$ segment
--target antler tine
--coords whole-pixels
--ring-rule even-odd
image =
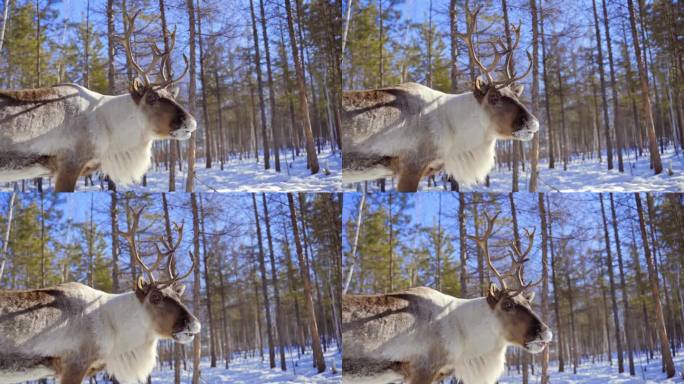
[[[159,262],[155,262],[152,269],[147,266],[143,261],[138,251],[136,243],[135,237],[139,230],[139,221],[146,207],[142,206],[138,209],[129,206],[127,209],[128,216],[131,220],[128,231],[118,231],[118,233],[126,239],[129,245],[131,253],[139,264],[149,277],[150,283],[154,283],[155,281],[152,271],[156,268]]]
[[[488,241],[491,236],[493,232],[495,222],[500,212],[498,212],[492,217],[489,216],[487,212],[485,212],[484,215],[487,222],[487,226],[484,232],[481,236],[467,236],[475,241],[482,250],[486,258],[488,266],[495,275],[499,281],[501,286],[502,291],[507,289],[507,285],[505,281],[505,278],[494,266],[489,253],[488,245]]]
[[[491,69],[483,65],[476,53],[475,48],[475,44],[473,41],[473,34],[477,24],[477,17],[483,6],[479,6],[472,12],[466,4],[466,12],[467,32],[464,34],[459,33],[458,35],[464,42],[468,48],[469,53],[473,60],[478,66],[487,78],[489,84],[494,84],[494,80],[491,74]],[[491,66],[492,68],[496,66],[497,59],[493,65]]]
[[[497,87],[500,88],[507,86],[526,77],[529,73],[532,67],[533,61],[532,55],[527,50],[526,52],[528,57],[529,65],[527,69],[522,76],[516,76],[514,69],[512,66],[513,60],[512,60],[515,49],[517,49],[521,39],[521,26],[522,22],[520,22],[517,27],[513,25],[511,28],[515,35],[515,37],[511,46],[508,50],[505,62],[505,71],[506,79],[500,82],[497,82]]]
[[[132,34],[134,30],[135,25],[135,21],[139,14],[140,14],[141,10],[137,10],[132,16],[127,16],[127,20],[128,28],[125,28],[124,35],[122,36],[117,36],[116,38],[123,46],[128,59],[132,66],[134,67],[141,77],[146,87],[150,85],[150,81],[146,71],[138,64],[134,57],[133,52],[131,41]]]
[[[180,276],[173,276],[171,269],[171,262],[173,258],[173,251],[170,255],[168,264],[170,278],[169,279],[159,283],[159,289],[165,288],[173,284],[178,281],[185,279],[192,272],[196,266],[195,258],[192,252],[193,251],[189,251],[190,259],[191,257],[192,263],[190,269]]]
[[[537,285],[542,280],[532,283],[525,284],[524,279],[524,263],[529,260],[528,256],[532,249],[534,244],[534,238],[536,229],[534,229],[530,232],[527,228],[524,228],[525,234],[528,240],[528,245],[523,253],[522,253],[514,241],[511,243],[509,253],[513,262],[512,268],[514,272],[512,274],[517,280],[516,295],[528,289]]]

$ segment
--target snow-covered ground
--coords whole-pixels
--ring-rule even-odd
[[[341,382],[341,354],[335,346],[330,346],[325,354],[326,371],[319,374],[312,365],[312,354],[310,350],[298,360],[295,348],[287,348],[286,353],[287,371],[281,371],[279,367],[279,356],[276,355],[277,368],[269,369],[268,352],[265,351],[263,361],[259,356],[252,358],[242,358],[237,356],[230,362],[229,369],[224,369],[224,361],[218,361],[216,369],[209,367],[209,360],[203,359],[200,365],[201,372],[200,383],[205,384],[218,384],[222,383],[241,384],[267,384],[271,383],[288,384],[337,384]],[[157,367],[151,375],[153,384],[174,384],[174,370],[165,365],[163,369]],[[181,371],[181,383],[188,384],[192,382],[192,370]],[[97,382],[107,383],[111,381],[100,372],[97,376]],[[82,384],[92,384],[87,377]],[[191,361],[188,361],[188,368],[191,368]],[[333,367],[337,372],[333,374]]]
[[[273,163],[270,170],[264,170],[262,162],[256,163],[254,158],[241,160],[232,159],[224,164],[224,170],[220,169],[218,162],[214,161],[213,167],[209,169],[205,168],[204,159],[197,159],[196,166],[196,174],[195,191],[218,192],[296,192],[301,191],[324,192],[341,191],[341,155],[339,151],[334,153],[328,148],[319,154],[320,172],[312,176],[306,166],[306,156],[304,151],[293,162],[291,155],[283,153],[281,157],[281,173],[276,172],[273,168]],[[137,184],[118,188],[122,191],[132,190],[138,192],[161,192],[168,191],[168,171],[161,168],[150,170],[147,174],[147,186]],[[106,188],[106,183],[102,183],[94,176],[95,186],[85,186],[84,178],[79,178],[76,191],[100,191]],[[183,172],[176,172],[176,191],[185,191],[186,171],[187,167],[183,166]],[[0,191],[10,191],[12,187],[10,183],[0,183]],[[35,189],[32,182],[27,181],[26,186],[30,189]],[[54,179],[47,189],[52,189],[54,185]]]
[[[554,384],[600,384],[609,383],[632,384],[671,383],[684,383],[684,350],[680,350],[674,358],[677,374],[672,378],[667,380],[665,374],[661,372],[661,361],[659,356],[647,363],[645,354],[635,355],[635,368],[636,374],[633,378],[629,373],[618,374],[617,362],[614,358],[612,368],[607,361],[592,364],[590,360],[585,360],[579,365],[577,374],[572,374],[572,363],[566,362],[564,373],[558,373],[558,368],[555,362],[550,363],[550,382]],[[503,375],[499,384],[520,384],[522,380],[519,374]],[[540,383],[540,366],[536,366],[534,375],[530,377],[530,383]],[[624,357],[625,370],[628,371],[627,356]]]
[[[325,353],[326,372],[318,374],[316,369],[312,367],[312,355],[310,350],[298,361],[296,352],[293,347],[286,353],[287,371],[283,372],[279,368],[269,369],[268,355],[266,352],[263,361],[258,357],[245,359],[234,359],[230,364],[229,369],[225,369],[221,360],[216,368],[210,368],[207,360],[201,361],[201,383],[206,384],[231,383],[240,384],[296,383],[321,384],[335,384],[341,382],[341,355],[336,348],[332,347]],[[155,370],[152,375],[152,383],[167,384],[174,382],[174,371],[167,368],[163,370]],[[192,371],[183,371],[181,377],[181,383],[192,383]],[[333,362],[337,373],[332,373]],[[278,355],[275,363],[279,364]]]
[[[661,174],[655,176],[649,166],[648,153],[636,160],[632,151],[624,158],[625,172],[621,173],[617,170],[617,157],[614,161],[615,169],[608,171],[605,156],[600,164],[597,159],[576,159],[569,163],[567,171],[563,171],[563,163],[557,161],[554,169],[548,169],[548,161],[541,161],[539,166],[540,172],[538,188],[538,192],[629,192],[638,191],[665,192],[684,191],[684,156],[681,152],[677,155],[674,149],[669,148],[661,156],[664,169]],[[512,183],[512,172],[505,167],[494,169],[490,174],[490,186],[486,187],[484,183],[461,189],[464,191],[510,192]],[[420,190],[445,190],[444,183],[440,182],[439,176],[437,186],[429,186],[426,177],[421,182]],[[526,191],[529,180],[529,165],[525,173],[521,172],[519,186],[521,191]],[[386,190],[394,187],[396,181],[387,179]],[[354,191],[355,185],[344,185],[345,190]],[[369,183],[369,188],[378,189],[373,183]],[[671,168],[673,175],[669,174]]]

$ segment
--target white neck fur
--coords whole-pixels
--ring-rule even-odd
[[[139,181],[151,165],[151,153],[152,143],[154,138],[146,118],[132,99],[129,94],[117,96],[104,96],[102,104],[106,103],[109,107],[98,109],[96,118],[105,128],[94,133],[97,145],[95,155],[99,161],[103,173],[107,174],[118,184],[125,185]]]
[[[106,371],[123,383],[141,383],[145,381],[152,371],[156,362],[158,338],[153,328],[151,319],[136,296],[134,292],[129,292],[124,294],[110,295],[102,308],[104,324],[110,327],[103,330],[108,336],[109,344],[103,345],[105,366]]]
[[[468,384],[494,384],[504,371],[505,353],[508,344],[503,337],[501,328],[499,323],[493,315],[485,297],[468,300],[458,300],[455,308],[447,321],[448,327],[452,329],[462,329],[467,330],[460,334],[463,338],[462,342],[446,343],[451,345],[448,351],[456,376]]]
[[[495,149],[496,137],[490,127],[491,121],[471,92],[461,94],[443,96],[444,100],[440,108],[439,123],[440,129],[435,132],[435,143],[438,147],[438,155],[444,162],[444,169],[450,175],[454,176],[461,185],[468,186],[482,181],[493,167],[495,162]]]

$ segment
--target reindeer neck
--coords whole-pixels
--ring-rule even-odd
[[[149,315],[144,309],[134,292],[130,291],[122,294],[109,294],[103,307],[104,313],[112,334],[112,350],[121,353],[129,352],[152,342],[156,342],[157,337],[153,328],[152,320]]]
[[[139,107],[129,94],[124,94],[115,96],[102,96],[101,106],[98,110],[97,116],[98,120],[104,122],[107,131],[106,144],[108,151],[125,151],[141,144],[151,142],[152,138],[145,127],[148,124],[145,117]]]
[[[450,320],[454,327],[459,327],[465,342],[461,345],[469,346],[460,352],[461,359],[467,360],[498,353],[506,348],[508,344],[503,337],[503,331],[499,323],[489,305],[485,297],[481,297],[473,299],[459,299],[457,307],[452,313],[453,318]]]

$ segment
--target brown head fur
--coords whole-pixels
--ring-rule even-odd
[[[519,99],[524,89],[523,85],[515,84],[498,89],[494,86],[489,85],[483,82],[481,78],[478,78],[473,88],[473,93],[475,97],[490,117],[501,139],[516,139],[513,133],[527,128],[529,123],[536,120]]]
[[[491,284],[487,297],[487,302],[504,329],[504,336],[508,342],[512,343],[521,347],[526,348],[526,344],[538,338],[548,328],[533,311],[530,304],[534,298],[534,293],[518,293],[508,290],[501,290]]]
[[[175,283],[171,285],[160,289],[156,285],[145,282],[141,277],[135,287],[135,293],[138,299],[153,320],[156,333],[161,337],[167,339],[172,339],[176,333],[186,330],[190,323],[198,321],[197,319],[182,302],[182,297],[185,287],[183,284]]]
[[[129,88],[129,92],[134,102],[141,110],[145,114],[155,133],[160,138],[185,138],[182,131],[184,127],[187,129],[192,125],[191,132],[196,124],[193,117],[175,100],[178,94],[178,88],[166,89],[168,88],[158,89],[148,86],[144,86],[142,82],[137,79],[135,79]]]

